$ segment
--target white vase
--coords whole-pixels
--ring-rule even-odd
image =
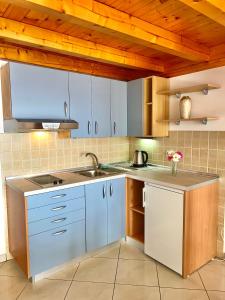
[[[180,118],[183,119],[190,119],[191,113],[191,98],[188,96],[183,96],[180,100],[179,107],[180,105]]]

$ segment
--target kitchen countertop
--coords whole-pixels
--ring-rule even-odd
[[[211,183],[218,181],[219,176],[215,174],[204,173],[187,171],[178,171],[176,176],[172,176],[170,168],[165,167],[161,166],[153,166],[145,169],[133,170],[126,170],[118,167],[118,173],[99,177],[92,178],[81,175],[80,174],[71,172],[71,171],[82,170],[87,170],[87,168],[66,170],[56,172],[52,172],[51,174],[65,181],[64,184],[46,188],[44,188],[26,179],[27,177],[14,177],[6,178],[6,181],[9,186],[24,194],[24,196],[29,196],[42,193],[47,192],[83,185],[89,184],[97,182],[104,181],[110,178],[119,178],[126,177],[135,179],[143,181],[147,183],[156,184],[163,186],[177,189],[181,190],[186,191],[192,190]],[[108,166],[114,167],[114,165],[110,165]]]

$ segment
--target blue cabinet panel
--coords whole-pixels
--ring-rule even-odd
[[[76,222],[85,219],[85,209],[80,209],[78,210],[60,214],[56,216],[36,221],[28,223],[28,232],[29,236],[33,235],[50,230],[59,227]]]
[[[36,195],[28,196],[27,199],[27,208],[30,209],[43,206],[48,205],[59,202],[78,198],[84,197],[84,186],[77,186],[79,187],[67,188],[45,193],[41,193]]]
[[[127,136],[127,83],[122,81],[115,80],[111,80],[111,131],[111,135],[114,136]]]
[[[92,123],[93,129],[93,136],[96,137],[107,137],[111,135],[110,109],[110,80],[105,78],[95,77],[93,75],[92,80],[92,109],[93,125]]]
[[[68,81],[68,72],[52,69],[28,65],[16,63],[10,63],[11,94],[12,102],[12,111],[13,117],[18,118],[56,119],[60,118],[64,120],[65,116],[64,102],[69,106]],[[70,117],[68,113],[66,117]]]
[[[69,81],[70,103],[70,113],[71,119],[78,121],[79,125],[79,129],[73,130],[71,131],[72,137],[92,137],[92,116],[91,93],[91,76],[75,73],[69,72]]]
[[[111,243],[116,241],[120,239],[125,236],[125,178],[121,178],[119,179],[115,179],[108,181],[107,180],[108,196],[108,230],[108,243]]]
[[[83,198],[78,198],[72,200],[64,201],[49,205],[40,207],[38,208],[30,209],[27,211],[28,217],[28,222],[36,221],[39,220],[59,215],[59,214],[66,213],[71,211],[80,209],[85,207],[85,199]]]
[[[86,196],[86,235],[87,251],[91,251],[101,247],[107,244],[107,190],[106,181],[102,182],[91,184],[85,186]]]
[[[136,79],[138,80],[129,81],[127,84],[127,132],[128,136],[135,136],[133,137],[143,136],[144,132],[143,127],[144,122],[143,121],[143,98],[144,84],[144,80],[142,79]]]
[[[85,253],[85,221],[84,220],[72,224],[60,227],[59,228],[42,233],[29,237],[30,245],[30,275],[33,276],[44,271],[61,264]]]

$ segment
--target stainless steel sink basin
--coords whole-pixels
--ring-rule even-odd
[[[81,175],[89,177],[97,177],[109,175],[109,173],[101,170],[97,170],[93,169],[95,170],[91,170],[76,172],[79,173]]]

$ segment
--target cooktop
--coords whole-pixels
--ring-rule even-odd
[[[54,176],[48,174],[44,175],[37,176],[31,177],[26,179],[42,187],[50,187],[63,184],[64,180],[61,179],[55,176]]]

